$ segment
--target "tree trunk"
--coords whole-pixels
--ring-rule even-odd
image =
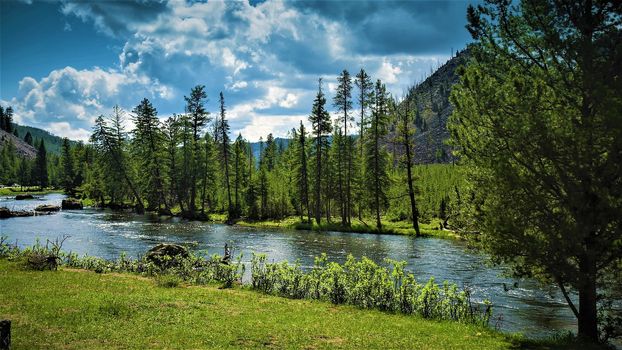
[[[588,254],[581,258],[579,265],[580,272],[579,289],[579,304],[578,333],[579,337],[585,338],[595,342],[599,341],[598,340],[597,299],[596,278],[596,265],[594,259]]]

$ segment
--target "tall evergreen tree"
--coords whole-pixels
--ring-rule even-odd
[[[165,192],[163,179],[161,173],[161,163],[163,156],[163,136],[157,116],[157,111],[153,106],[149,100],[145,98],[133,109],[133,120],[135,124],[135,128],[132,132],[133,135],[132,142],[133,151],[137,157],[137,162],[143,175],[140,177],[141,191],[145,196],[150,210],[156,210],[161,211],[164,205],[166,214],[170,212],[164,197]]]
[[[331,121],[329,113],[325,110],[326,99],[322,89],[322,80],[321,77],[318,81],[318,91],[314,101],[311,113],[309,119],[312,125],[314,136],[316,165],[315,184],[315,213],[314,213],[318,226],[321,222],[322,206],[322,167],[322,154],[326,145],[326,135],[331,132],[332,128]]]
[[[33,144],[33,139],[31,133],[28,131],[25,136],[24,139],[24,141],[28,144],[32,146]]]
[[[308,174],[307,155],[307,141],[306,143],[307,133],[304,124],[300,120],[300,126],[297,132],[297,152],[298,150],[297,158],[298,162],[297,171],[297,186],[300,194],[301,210],[301,218],[306,208],[307,220],[310,224],[312,220],[310,203]]]
[[[404,151],[403,164],[406,169],[408,192],[410,202],[411,212],[412,224],[417,236],[421,235],[418,222],[419,214],[416,203],[415,192],[413,180],[412,168],[414,164],[413,158],[414,144],[413,138],[414,134],[414,130],[412,126],[413,120],[413,108],[411,104],[411,99],[407,98],[400,103],[396,101],[392,104],[394,107],[394,113],[396,114],[397,124],[397,143],[401,145]],[[414,109],[418,108],[415,105]]]
[[[49,182],[48,174],[47,159],[47,153],[44,141],[42,139],[37,149],[37,153],[35,163],[35,169],[36,181],[40,188],[43,189],[47,187]]]
[[[202,131],[206,124],[210,122],[209,114],[205,109],[204,104],[207,98],[204,85],[198,85],[191,89],[190,97],[183,96],[186,102],[186,109],[189,119],[188,121],[192,131],[192,138],[190,142],[192,146],[187,156],[189,163],[188,171],[190,172],[190,200],[188,204],[189,215],[194,218],[196,211],[197,177],[200,169],[201,149],[200,140]]]
[[[226,119],[226,112],[223,93],[220,91],[220,114],[218,130],[219,130],[221,146],[221,152],[224,170],[224,178],[227,197],[229,220],[237,219],[237,215],[234,209],[231,194],[231,187],[229,170],[229,156],[230,150],[229,127],[228,122]]]
[[[75,191],[75,180],[74,163],[70,145],[69,139],[65,137],[62,142],[61,151],[62,174],[61,183],[63,186],[65,193],[70,195],[74,195]]]
[[[343,128],[343,141],[340,145],[338,154],[339,158],[339,163],[343,164],[344,171],[343,173],[345,182],[344,186],[344,199],[342,205],[342,226],[350,225],[352,195],[351,194],[352,170],[352,147],[353,141],[351,137],[348,133],[348,126],[354,119],[353,115],[349,115],[352,108],[352,78],[347,70],[343,70],[337,79],[338,84],[336,94],[333,100],[333,106],[337,108],[337,112],[342,113],[340,120],[341,125]]]
[[[366,164],[365,181],[369,194],[369,199],[376,218],[376,226],[378,230],[382,230],[381,215],[382,210],[387,206],[388,202],[386,194],[386,189],[389,183],[387,171],[387,155],[383,145],[382,138],[386,135],[387,113],[387,97],[386,88],[379,79],[377,80],[374,91],[372,112],[366,142]]]

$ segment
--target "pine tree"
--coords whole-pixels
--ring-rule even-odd
[[[321,77],[318,81],[318,90],[309,119],[312,125],[314,136],[316,165],[315,184],[315,216],[318,226],[321,222],[322,206],[322,201],[321,197],[322,191],[322,153],[325,152],[326,142],[326,134],[331,132],[332,129],[330,117],[329,113],[325,110],[326,99],[322,90],[322,80]]]
[[[309,193],[308,173],[307,156],[306,131],[301,120],[300,123],[300,127],[296,134],[297,136],[297,158],[298,162],[297,167],[297,187],[300,195],[301,209],[301,218],[306,208],[307,222],[311,224],[311,211]]]
[[[358,141],[359,147],[359,157],[361,161],[364,159],[365,132],[368,123],[367,118],[367,112],[370,106],[373,93],[373,83],[370,76],[366,73],[364,69],[361,69],[354,79],[354,82],[357,88],[357,95],[356,97],[359,108],[359,137]],[[359,203],[358,210],[359,219],[362,219],[362,206],[365,186],[364,179],[364,170],[365,172],[364,161],[359,165],[357,191],[354,193],[355,201]]]
[[[28,144],[32,146],[33,144],[33,139],[31,133],[28,131],[25,136],[24,139],[24,141]]]
[[[237,218],[237,215],[234,209],[231,194],[231,187],[229,169],[229,156],[230,150],[229,127],[228,122],[226,119],[226,112],[223,93],[220,91],[220,115],[218,128],[220,137],[221,147],[221,155],[222,157],[225,177],[224,178],[227,197],[228,209],[228,220],[233,220]]]
[[[161,211],[164,204],[166,214],[170,212],[164,197],[164,182],[160,171],[163,149],[163,135],[160,129],[160,123],[157,117],[157,111],[153,106],[149,100],[145,98],[141,102],[133,111],[133,120],[135,124],[135,128],[132,132],[133,136],[132,141],[132,147],[142,174],[144,175],[140,177],[141,191],[145,196],[150,210],[156,210]]]
[[[61,180],[65,193],[71,195],[75,195],[75,178],[74,165],[69,139],[65,137],[62,142],[61,151],[62,175]]]
[[[3,129],[8,133],[13,133],[13,127],[12,123],[13,123],[12,119],[13,115],[13,108],[9,105],[4,111],[3,116],[4,114],[4,127]]]
[[[333,106],[336,107],[338,112],[343,114],[340,120],[341,125],[343,128],[343,139],[339,146],[338,161],[343,169],[344,185],[342,185],[344,192],[342,204],[342,225],[347,226],[351,224],[350,220],[351,214],[351,199],[352,163],[352,139],[348,132],[348,125],[354,120],[353,116],[349,114],[352,109],[352,80],[348,70],[343,70],[337,79],[338,83],[337,91],[333,101]]]
[[[47,153],[44,141],[42,139],[37,150],[36,161],[35,159],[36,168],[36,172],[35,170],[37,184],[38,184],[41,190],[47,187],[49,182],[48,174],[47,161]]]
[[[382,143],[382,139],[386,133],[387,115],[387,96],[385,86],[378,79],[375,85],[372,111],[366,144],[366,166],[365,181],[367,189],[370,191],[369,196],[370,203],[376,218],[376,226],[379,231],[382,230],[381,217],[381,211],[386,208],[388,202],[386,194],[386,188],[388,187],[387,160],[386,152]]]
[[[394,110],[397,120],[397,142],[404,148],[403,164],[406,168],[407,176],[408,193],[410,202],[411,210],[412,224],[417,236],[421,235],[418,222],[419,214],[416,203],[415,193],[413,179],[412,168],[414,164],[413,157],[413,141],[414,131],[411,125],[413,113],[413,108],[411,105],[411,99],[407,98],[401,102],[401,104],[396,101],[391,105],[395,106]],[[417,109],[416,104],[414,109]]]
[[[205,109],[204,104],[207,98],[204,85],[197,85],[192,89],[189,97],[184,96],[186,103],[186,110],[188,115],[190,126],[192,131],[191,148],[190,154],[188,154],[189,165],[188,170],[190,173],[190,199],[188,207],[190,217],[194,217],[196,213],[196,198],[197,178],[200,167],[201,150],[200,141],[201,133],[206,124],[210,122],[209,114]]]

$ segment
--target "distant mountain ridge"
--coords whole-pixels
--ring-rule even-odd
[[[16,124],[12,124],[13,128],[17,130],[20,139],[23,140],[29,131],[33,139],[33,145],[38,145],[41,139],[45,142],[46,149],[49,153],[60,154],[63,138],[55,135],[43,129],[37,128],[35,127]],[[77,142],[75,141],[71,141],[72,144]]]

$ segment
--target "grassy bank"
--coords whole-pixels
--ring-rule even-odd
[[[52,193],[60,193],[63,191],[55,189],[47,188],[42,190],[37,186],[32,187],[6,187],[0,188],[0,196],[14,196],[18,194],[27,194],[25,193],[36,195],[40,195]]]
[[[383,221],[383,231],[378,231],[371,221],[365,221],[353,220],[351,227],[343,227],[338,222],[339,218],[335,218],[333,223],[324,222],[321,226],[314,222],[311,224],[301,221],[299,217],[290,217],[280,220],[251,221],[243,220],[235,222],[238,225],[248,227],[265,228],[298,229],[305,230],[328,231],[368,233],[389,234],[415,235],[415,231],[412,227],[412,223],[407,221],[400,221],[396,222],[388,221]],[[422,236],[442,238],[451,238],[460,239],[460,236],[451,231],[439,229],[439,220],[435,219],[427,223],[419,223]],[[224,222],[226,216],[212,215],[211,219],[217,222]]]
[[[280,298],[240,289],[219,289],[215,287],[187,287],[167,288],[159,287],[150,279],[129,274],[101,274],[80,270],[63,269],[56,272],[37,272],[21,270],[15,263],[0,260],[0,316],[13,320],[13,349],[60,348],[258,348],[338,348],[481,349],[502,349],[510,346],[510,341],[501,334],[479,327],[453,322],[439,322],[410,317],[317,302]]]

